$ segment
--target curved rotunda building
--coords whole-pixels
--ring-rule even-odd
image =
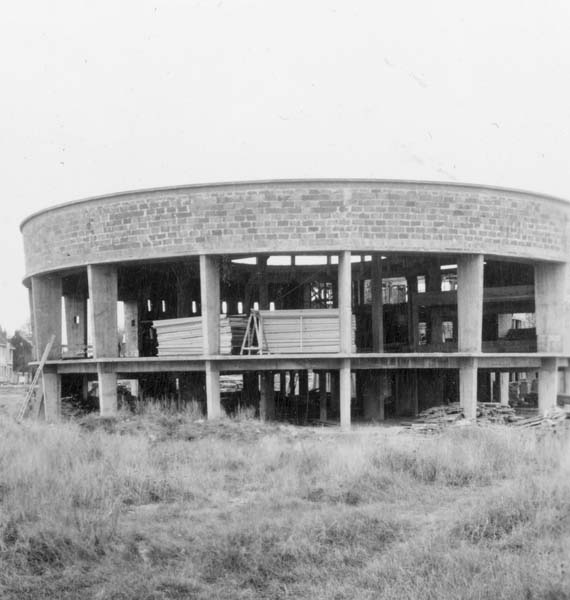
[[[344,427],[354,419],[382,419],[386,415],[412,415],[429,406],[459,400],[467,417],[475,417],[477,399],[508,401],[509,383],[521,373],[538,373],[538,407],[544,412],[556,404],[557,394],[570,392],[568,373],[570,350],[569,203],[558,198],[520,191],[473,185],[377,180],[318,180],[310,181],[270,181],[197,185],[126,192],[58,205],[32,215],[22,223],[26,262],[25,284],[29,289],[37,360],[51,338],[56,337],[44,370],[46,418],[57,419],[62,394],[85,393],[97,381],[101,414],[108,415],[117,411],[117,379],[138,380],[141,397],[175,391],[180,398],[205,400],[208,417],[220,416],[224,399],[219,386],[231,374],[242,382],[242,398],[258,404],[262,418],[274,418],[289,397],[304,398],[323,420],[338,419]]]

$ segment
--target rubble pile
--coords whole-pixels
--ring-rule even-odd
[[[563,426],[570,427],[570,413],[560,408],[556,408],[549,411],[544,415],[539,415],[524,419],[517,420],[516,426],[527,428],[532,427],[548,427],[554,429]]]
[[[431,407],[419,413],[417,418],[414,423],[409,426],[414,430],[428,433],[438,431],[444,427],[450,425],[458,424],[465,421],[463,410],[458,402],[449,404]],[[483,424],[492,423],[499,424],[514,423],[520,419],[515,413],[514,408],[496,403],[478,403],[476,416],[478,424]]]

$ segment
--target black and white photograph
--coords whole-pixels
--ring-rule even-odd
[[[2,190],[0,297],[0,600],[570,600],[570,3],[560,0],[401,0],[100,0],[4,1],[0,45],[0,182]]]

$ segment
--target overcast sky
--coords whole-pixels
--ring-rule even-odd
[[[480,183],[527,189],[570,198],[570,2],[542,0],[436,0],[428,1],[244,0],[100,0],[4,1],[0,40],[0,162],[2,166],[3,216],[0,225],[0,248],[4,261],[0,277],[0,323],[11,332],[28,319],[28,296],[21,284],[24,268],[19,222],[31,212],[72,199],[130,189],[215,181],[281,178],[342,177],[403,178]]]

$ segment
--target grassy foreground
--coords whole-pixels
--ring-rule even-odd
[[[389,428],[361,428],[347,435],[334,430],[296,429],[248,420],[201,424],[188,416],[154,415],[53,425],[28,423],[19,425],[7,417],[0,417],[0,599],[80,598],[109,599],[225,598],[398,599],[570,599],[570,443],[568,436],[502,427],[454,427],[437,436],[423,437]]]

